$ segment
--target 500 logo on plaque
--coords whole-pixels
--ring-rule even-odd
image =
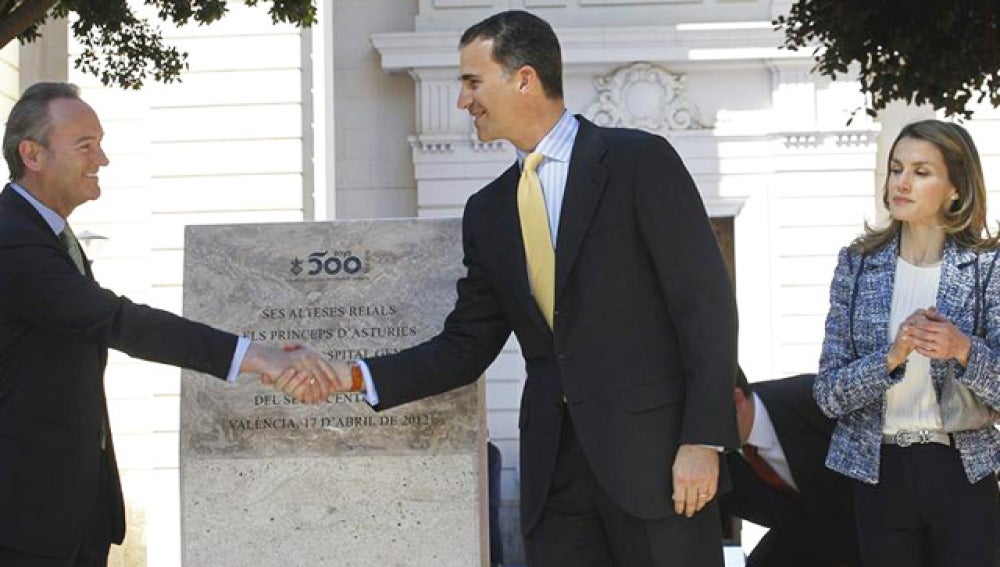
[[[368,273],[369,269],[366,252],[364,260],[350,251],[318,251],[310,253],[304,261],[297,256],[291,260],[290,272],[297,277],[327,277],[356,278]]]

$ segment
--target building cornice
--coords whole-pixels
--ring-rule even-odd
[[[811,60],[811,52],[781,49],[782,35],[768,22],[736,22],[705,24],[681,24],[670,26],[643,26],[592,28],[565,28],[555,30],[561,42],[564,65],[568,67],[598,64],[606,65],[644,61],[656,61],[662,63],[767,61],[772,60]],[[381,57],[383,69],[390,72],[403,72],[424,68],[457,68],[459,31],[405,32],[375,34],[370,37],[372,44]]]

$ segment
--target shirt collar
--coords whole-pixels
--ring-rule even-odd
[[[773,423],[765,406],[760,399],[756,392],[752,393],[754,405],[754,419],[751,431],[747,439],[746,443],[759,448],[767,448],[771,447],[777,443],[777,435]]]
[[[567,162],[570,160],[574,140],[579,129],[579,124],[574,115],[565,109],[563,113],[557,122],[540,141],[534,151],[542,154],[545,159]],[[525,158],[529,153],[516,148],[518,164],[522,166]]]
[[[67,222],[60,215],[38,200],[29,192],[17,183],[13,182],[9,185],[32,205],[50,227],[57,236],[65,229]]]

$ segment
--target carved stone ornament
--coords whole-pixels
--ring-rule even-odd
[[[634,128],[652,131],[702,129],[710,127],[700,119],[697,108],[687,99],[684,75],[674,74],[661,67],[648,63],[634,63],[594,79],[595,86],[598,91],[598,101],[587,110],[586,115],[590,120],[601,126]]]

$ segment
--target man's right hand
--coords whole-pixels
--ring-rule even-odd
[[[294,368],[288,368],[276,378],[262,377],[262,382],[271,385],[276,389],[293,396],[301,402],[310,403],[318,403],[311,397],[314,386],[310,375],[298,371]],[[343,392],[355,392],[364,390],[353,387],[351,375],[352,370],[350,364],[341,363],[328,363],[331,367],[334,378],[322,377],[324,392],[322,400],[326,398],[330,393]],[[317,383],[322,379],[316,379]]]
[[[311,347],[293,343],[280,347],[255,342],[251,344],[240,370],[260,374],[262,382],[293,396],[299,401],[305,403],[322,403],[332,392],[347,390],[351,386],[350,369],[345,374],[327,360],[323,354]]]

